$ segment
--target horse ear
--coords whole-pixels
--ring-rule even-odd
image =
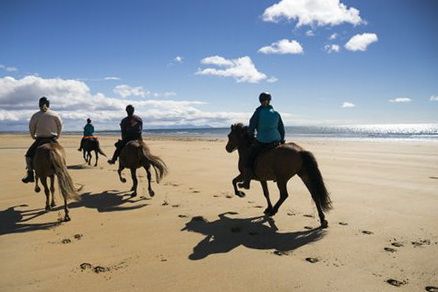
[[[235,124],[232,124],[231,126],[231,130],[234,130],[235,126]]]

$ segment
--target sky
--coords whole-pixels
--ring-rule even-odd
[[[286,125],[328,125],[351,124],[438,123],[438,1],[432,0],[349,0],[208,0],[112,1],[72,0],[68,1],[46,0],[33,1],[0,0],[0,131],[26,130],[30,117],[38,108],[38,97],[47,96],[51,101],[51,108],[60,114],[67,130],[80,130],[89,116],[98,130],[117,129],[127,104],[133,104],[137,114],[143,118],[145,128],[226,127],[235,122],[246,123],[258,104],[258,95],[265,91],[272,93],[272,104],[281,114]]]

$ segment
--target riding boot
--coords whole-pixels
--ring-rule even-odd
[[[32,163],[32,158],[30,157],[26,157],[27,175],[26,177],[22,178],[22,182],[25,183],[34,182],[34,173]]]
[[[245,168],[243,174],[243,182],[237,184],[241,188],[247,189],[250,189],[250,183],[253,176],[253,172],[251,168]]]
[[[115,162],[116,162],[119,155],[119,151],[120,153],[119,149],[116,149],[113,155],[112,159],[107,161],[110,164],[115,164]]]
[[[82,138],[80,143],[80,147],[78,149],[79,152],[82,151],[83,145],[83,138]]]

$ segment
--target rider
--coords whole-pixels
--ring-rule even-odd
[[[285,131],[283,123],[280,114],[274,110],[270,104],[271,96],[268,92],[264,92],[259,95],[259,100],[261,104],[255,111],[250,120],[248,130],[248,134],[252,137],[254,137],[254,131],[256,131],[256,138],[254,142],[250,147],[248,156],[246,160],[243,175],[244,179],[243,182],[239,183],[239,187],[249,189],[250,187],[250,182],[253,177],[253,170],[255,159],[260,152],[265,149],[271,149],[281,143],[282,145],[284,143]]]
[[[84,127],[83,136],[80,143],[80,147],[78,150],[78,151],[82,151],[84,140],[90,138],[94,138],[94,127],[91,123],[91,119],[89,118],[87,118],[87,123]]]
[[[109,164],[114,164],[119,156],[121,151],[126,144],[130,141],[135,140],[142,139],[142,134],[143,124],[142,119],[138,116],[134,114],[134,108],[131,104],[126,107],[126,111],[128,116],[123,119],[120,124],[121,130],[122,139],[115,143],[116,149],[111,160],[107,160]]]
[[[43,144],[50,142],[56,143],[58,137],[60,137],[62,129],[62,121],[60,117],[56,112],[49,109],[50,105],[50,101],[45,97],[41,97],[39,100],[39,105],[40,111],[36,112],[31,118],[29,124],[29,128],[31,137],[35,140],[28,150],[25,155],[26,159],[27,172],[27,176],[21,180],[25,183],[34,182],[34,175],[32,161],[36,151],[37,147]]]

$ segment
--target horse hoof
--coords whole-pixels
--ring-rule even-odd
[[[51,203],[51,207],[55,207],[57,205],[55,203]]]
[[[327,220],[323,220],[321,223],[321,228],[328,228],[328,221]]]
[[[272,212],[272,208],[269,207],[264,210],[264,214],[269,215],[267,216],[272,216],[270,215]]]
[[[71,221],[71,219],[67,214],[64,219],[65,222]]]
[[[131,198],[138,196],[137,195],[137,193],[135,192],[131,194]]]
[[[240,191],[239,191],[235,193],[235,195],[241,198],[245,197],[246,195],[244,192]]]
[[[268,210],[265,214],[270,217],[274,216],[277,212],[272,209],[270,210]]]
[[[46,211],[50,211],[51,209],[51,208],[48,204],[45,208]]]
[[[42,190],[41,189],[40,187],[35,187],[35,189],[34,189],[36,193],[38,193]]]
[[[126,179],[125,178],[121,178],[120,180],[122,183],[126,183]]]
[[[152,191],[149,191],[149,193],[150,197],[154,197],[155,194],[154,191],[150,190]]]

